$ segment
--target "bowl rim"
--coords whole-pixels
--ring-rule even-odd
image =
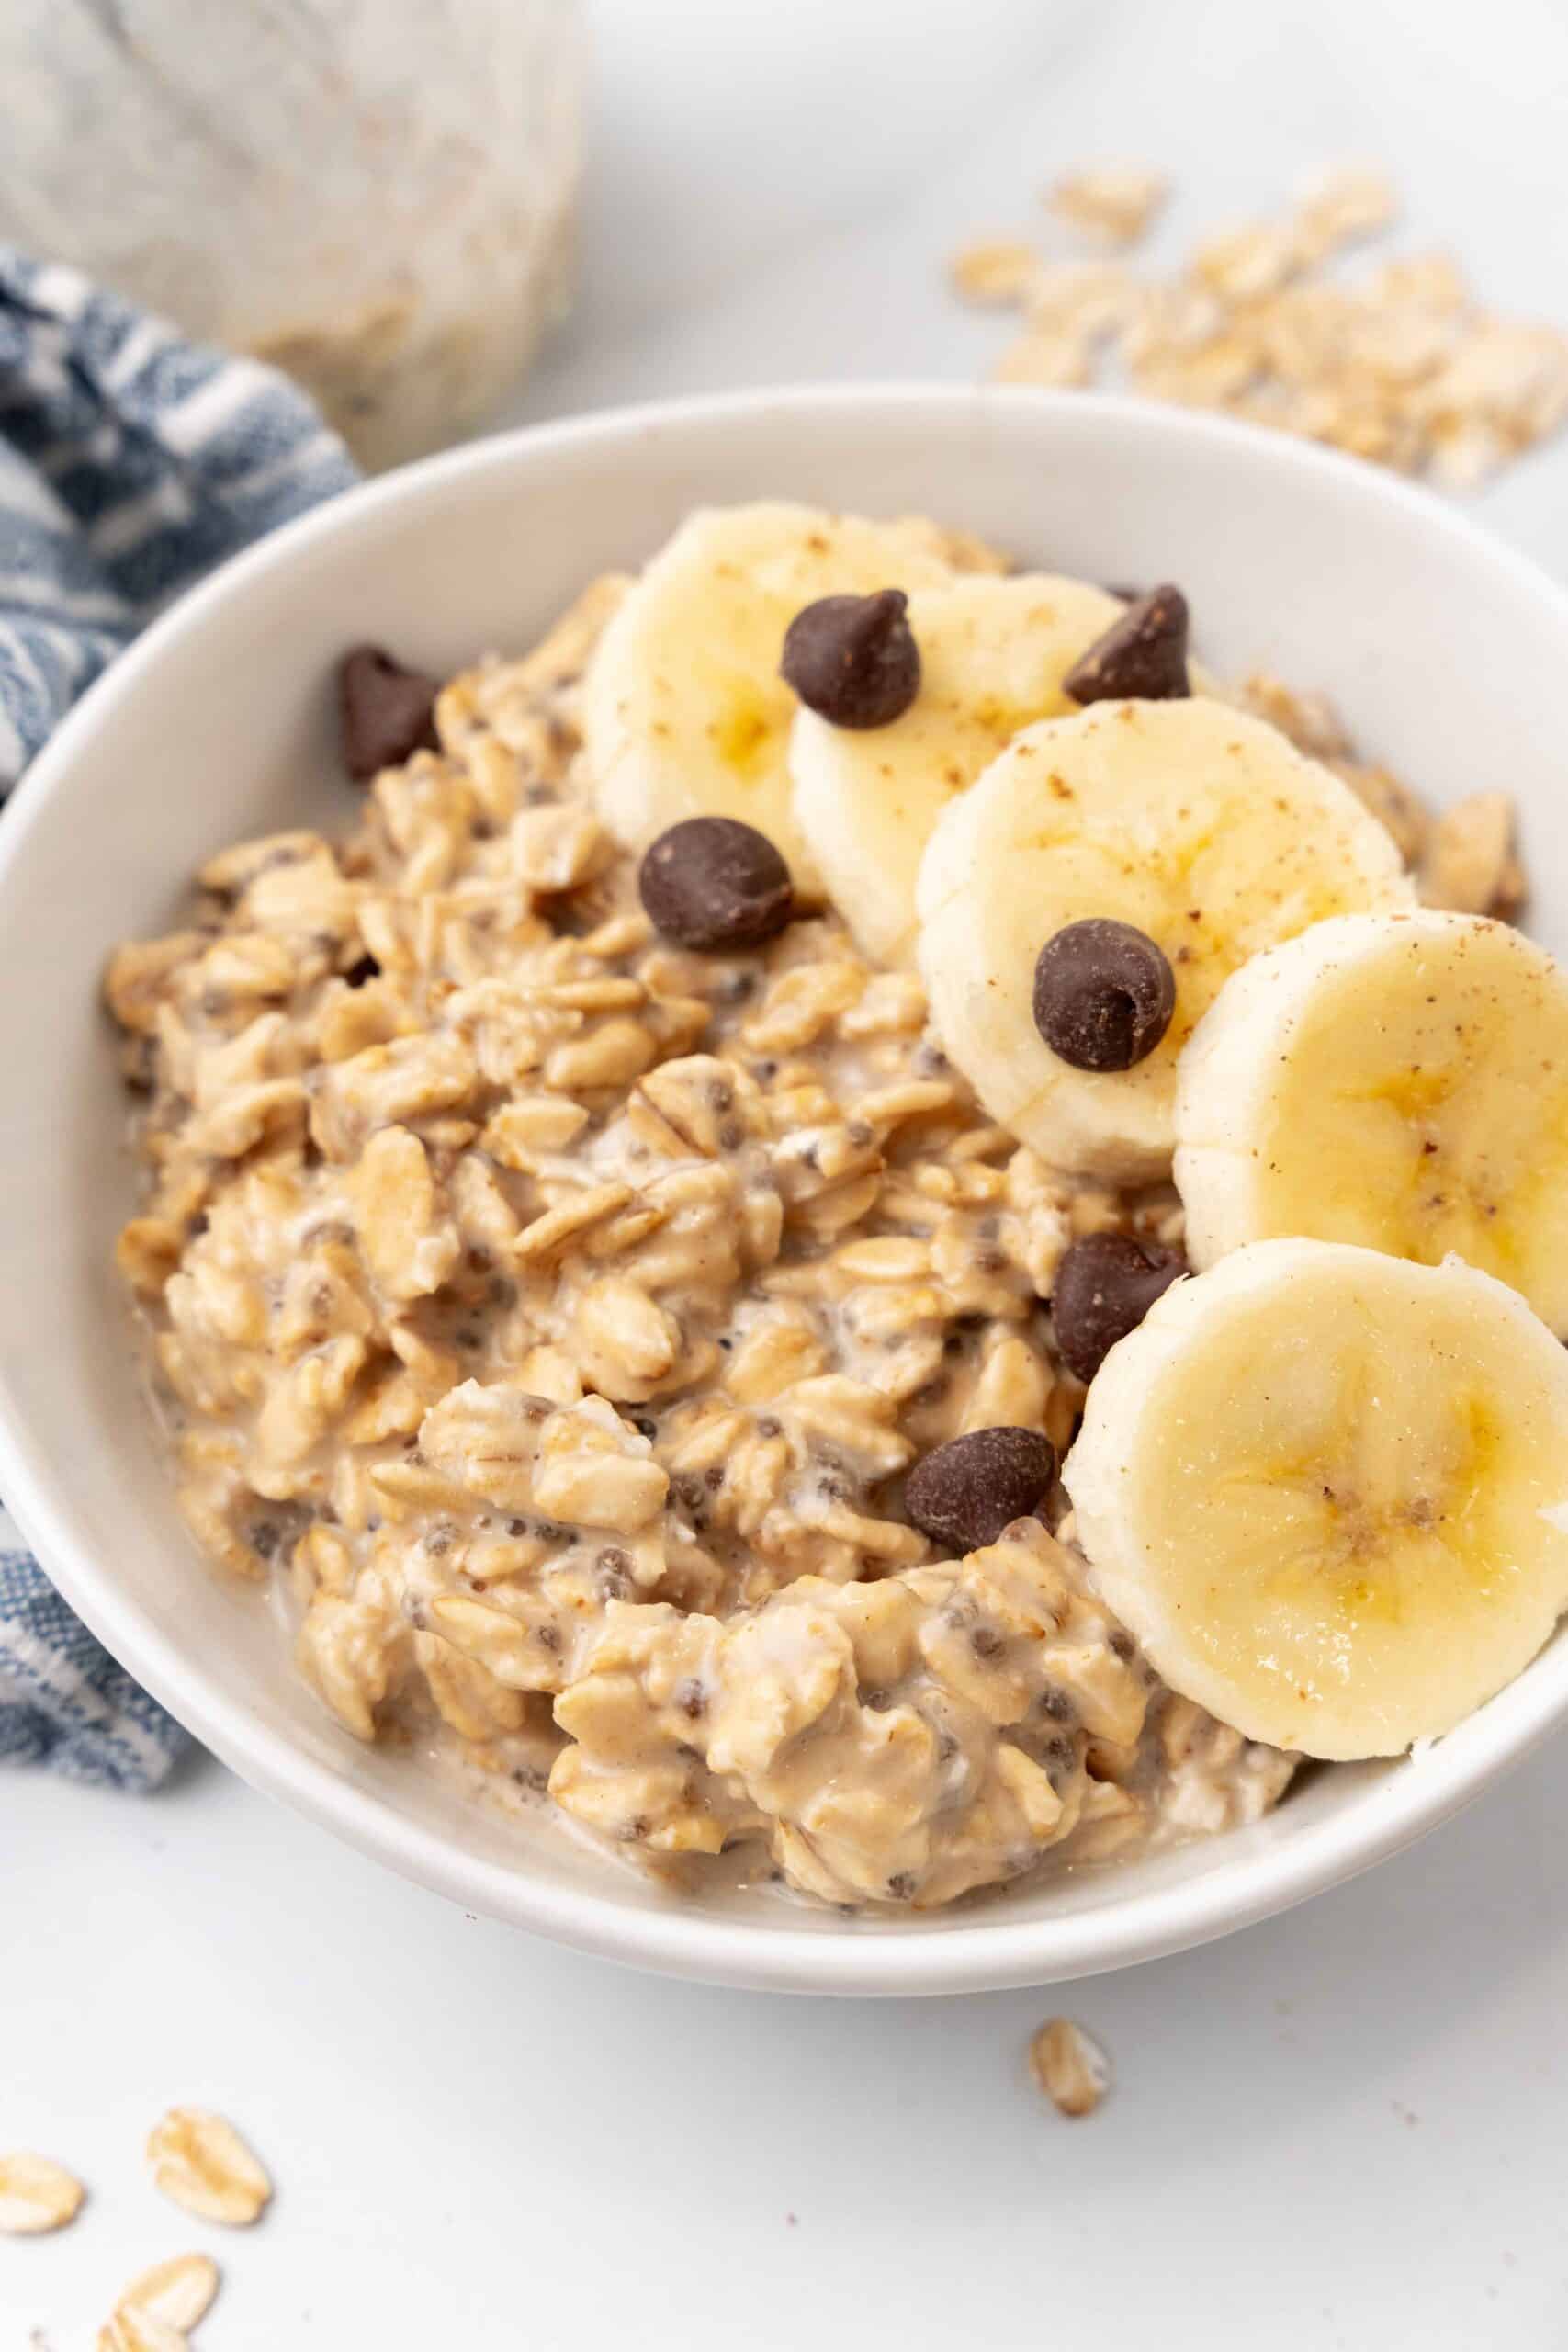
[[[75,1526],[68,1476],[32,1428],[0,1354],[0,1493],[62,1594],[114,1656],[238,1775],[407,1877],[460,1904],[581,1951],[682,1977],[756,1989],[852,1994],[930,1995],[1041,1984],[1109,1970],[1190,1948],[1263,1919],[1374,1865],[1447,1818],[1528,1755],[1568,1713],[1568,1644],[1468,1722],[1463,1741],[1438,1743],[1415,1772],[1390,1768],[1348,1815],[1316,1819],[1280,1849],[1260,1855],[1215,1842],[1213,1866],[1197,1879],[1118,1897],[1109,1871],[1104,1903],[1051,1919],[1010,1919],[1001,1908],[867,1936],[725,1919],[672,1900],[668,1911],[624,1905],[612,1870],[592,1891],[535,1883],[527,1870],[490,1861],[391,1812],[377,1793],[302,1754],[285,1734],[250,1721],[205,1687],[203,1668],[143,1616]],[[316,546],[517,459],[656,437],[664,428],[898,409],[948,421],[1012,409],[1037,414],[1044,430],[1111,427],[1190,446],[1207,444],[1354,492],[1368,506],[1400,511],[1456,548],[1472,566],[1550,606],[1568,645],[1568,596],[1533,562],[1427,492],[1348,457],[1235,421],[1114,395],[905,380],[766,388],[653,401],[518,428],[458,447],[337,494],[230,560],[166,609],[91,686],[28,768],[0,821],[0,902],[32,826],[85,744],[112,725],[120,700],[217,611],[249,594],[253,582],[307,560]]]

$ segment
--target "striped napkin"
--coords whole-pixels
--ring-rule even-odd
[[[32,262],[0,244],[0,799],[71,704],[150,618],[223,558],[355,480],[354,462],[300,391],[271,368],[188,344],[173,330],[63,266]],[[103,1650],[61,1600],[0,1508],[0,1762],[42,1762],[78,1780],[142,1791],[155,1786],[187,1744],[186,1735]]]

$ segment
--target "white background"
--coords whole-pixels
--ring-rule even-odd
[[[134,2268],[195,2243],[220,2254],[227,2285],[201,2335],[209,2352],[647,2347],[647,2352],[837,2352],[837,2346],[1177,2346],[1543,2351],[1568,2344],[1568,1845],[1562,1826],[1568,1752],[1559,1742],[1451,1827],[1364,1882],[1210,1951],[1066,1990],[923,2004],[808,2004],[640,1980],[482,1924],[387,1877],[203,1761],[147,1804],[16,1776],[0,1784],[0,2145],[51,2149],[88,2178],[93,2200],[74,2229],[51,2241],[0,2242],[0,2346],[82,2347]],[[516,405],[521,419],[662,392],[813,377],[978,374],[1007,330],[950,303],[937,265],[963,237],[1031,223],[1038,185],[1066,163],[1122,154],[1168,165],[1182,190],[1159,249],[1279,196],[1300,168],[1346,153],[1384,158],[1407,189],[1413,240],[1456,248],[1495,303],[1568,321],[1568,14],[1553,0],[1495,0],[1484,9],[1412,0],[600,0],[585,277],[577,318]],[[275,2169],[280,2193],[263,2228],[242,2235],[190,2225],[146,2185],[139,2146],[155,2115],[177,2099],[229,2110]],[[1057,2006],[1081,2017],[1114,2054],[1115,2094],[1093,2120],[1067,2125],[1040,2102],[1023,2070],[1029,2031]],[[1523,465],[1481,505],[1514,541],[1568,574],[1568,449]]]

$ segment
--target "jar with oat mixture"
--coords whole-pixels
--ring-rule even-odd
[[[578,176],[581,46],[578,0],[464,0],[461,8],[433,9],[415,0],[293,0],[287,9],[244,0],[203,14],[197,39],[186,0],[120,0],[113,8],[62,8],[53,0],[13,0],[0,14],[0,236],[44,258],[73,264],[197,335],[284,367],[305,386],[367,465],[395,463],[453,438],[520,378],[541,333],[562,306]]]

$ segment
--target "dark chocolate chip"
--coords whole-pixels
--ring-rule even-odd
[[[908,597],[898,589],[886,589],[868,595],[835,594],[807,605],[790,623],[784,644],[780,673],[807,707],[835,726],[858,729],[877,729],[897,719],[911,706],[919,689],[921,668],[919,648],[907,618]]]
[[[380,974],[381,967],[374,956],[367,953],[359,957],[343,975],[349,989],[357,989]]]
[[[1065,1364],[1079,1380],[1091,1381],[1111,1347],[1137,1326],[1157,1298],[1187,1270],[1183,1258],[1174,1250],[1114,1233],[1097,1233],[1077,1239],[1067,1248],[1057,1269],[1051,1301],[1056,1347]]]
[[[1064,691],[1080,706],[1109,699],[1168,699],[1187,697],[1190,692],[1187,668],[1189,610],[1181,591],[1168,582],[1139,597],[1084,653],[1064,679]]]
[[[919,1461],[906,1481],[905,1500],[909,1518],[922,1532],[953,1554],[962,1555],[994,1542],[1009,1524],[1032,1511],[1051,1485],[1056,1468],[1054,1448],[1042,1431],[1016,1426],[982,1429],[950,1441]]]
[[[433,717],[437,681],[403,666],[380,648],[366,645],[353,649],[340,662],[338,675],[342,755],[346,773],[356,782],[368,782],[384,767],[400,765],[417,750],[439,748]]]
[[[794,897],[787,865],[777,849],[760,831],[736,820],[711,816],[689,819],[668,829],[654,841],[642,860],[637,882],[643,907],[660,933],[681,945],[699,951],[753,945],[773,937],[790,920]]]
[[[1117,1072],[1134,1066],[1155,1049],[1168,1027],[1175,1005],[1175,980],[1171,964],[1156,943],[1134,926],[1111,919],[1091,918],[1069,924],[1048,940],[1036,960],[1032,1005],[1036,1027],[1054,1053],[1077,1069]]]

